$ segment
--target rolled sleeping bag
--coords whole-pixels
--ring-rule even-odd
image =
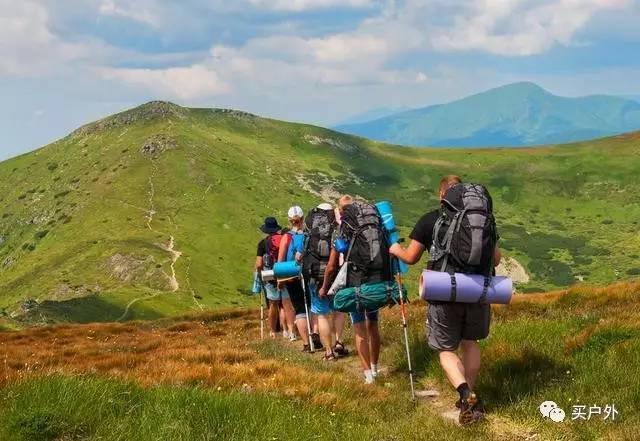
[[[391,203],[387,201],[382,201],[375,204],[382,218],[383,226],[387,233],[387,236],[391,245],[399,242],[399,233],[396,227]],[[403,274],[408,271],[408,266],[403,262],[398,259],[399,272]]]
[[[262,271],[261,272],[261,276],[262,280],[264,283],[274,281],[276,280],[276,278],[273,270],[264,270]]]
[[[452,301],[463,303],[477,303],[481,301],[485,283],[485,276],[456,273],[454,275],[456,284],[455,295],[453,299],[452,280],[452,276],[446,272],[442,272],[425,270],[422,274],[420,282],[420,295],[423,300],[428,301],[443,301],[447,302]],[[481,303],[500,304],[509,304],[513,293],[513,284],[511,279],[501,276],[492,276],[487,292],[486,299]]]
[[[285,262],[279,262],[274,265],[273,270],[274,276],[278,279],[283,279],[295,277],[299,276],[301,272],[301,266],[295,261],[289,261]]]

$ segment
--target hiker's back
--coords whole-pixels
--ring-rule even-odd
[[[433,236],[433,243],[429,255],[428,269],[452,273],[479,274],[490,276],[493,270],[494,252],[497,241],[497,231],[493,211],[492,197],[483,185],[468,183],[462,183],[449,188],[442,199],[440,216],[434,227]]]
[[[345,239],[350,242],[350,247],[345,260],[349,266],[347,274],[347,287],[359,286],[364,283],[371,283],[392,280],[390,265],[389,248],[378,211],[373,205],[359,202],[354,202],[344,208],[342,216],[341,233]]]

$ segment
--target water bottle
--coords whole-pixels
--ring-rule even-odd
[[[398,243],[399,239],[399,232],[397,231],[391,203],[387,201],[382,201],[375,204],[381,216],[384,229],[386,230],[388,238],[390,244]],[[398,266],[399,272],[403,274],[408,271],[408,267],[405,263],[398,259]]]
[[[256,294],[261,293],[262,289],[262,282],[261,280],[259,271],[255,271],[252,289],[252,293]]]

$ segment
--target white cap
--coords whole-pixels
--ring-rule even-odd
[[[299,206],[292,206],[288,211],[288,218],[291,219],[296,218],[300,218],[304,217],[304,213],[301,207]]]
[[[317,208],[321,209],[322,210],[332,210],[333,208],[333,207],[330,203],[326,203],[326,202],[318,205]]]

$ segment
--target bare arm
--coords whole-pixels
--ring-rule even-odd
[[[496,267],[500,264],[502,255],[501,256],[501,251],[499,247],[497,245],[494,250],[494,266],[496,266]]]
[[[334,249],[332,249],[330,255],[329,260],[326,267],[323,280],[323,284],[319,292],[320,297],[324,297],[329,289],[338,265],[339,257],[339,253]]]
[[[405,250],[401,245],[397,243],[391,246],[389,252],[405,263],[412,265],[418,262],[421,258],[425,250],[424,244],[412,239],[409,245]]]
[[[257,256],[256,259],[255,265],[255,269],[259,271],[262,270],[263,266],[263,257],[261,256]]]
[[[287,251],[290,243],[291,242],[291,238],[289,234],[285,234],[284,236],[283,234],[282,240],[280,244],[278,256],[278,262],[282,262],[286,260]]]

